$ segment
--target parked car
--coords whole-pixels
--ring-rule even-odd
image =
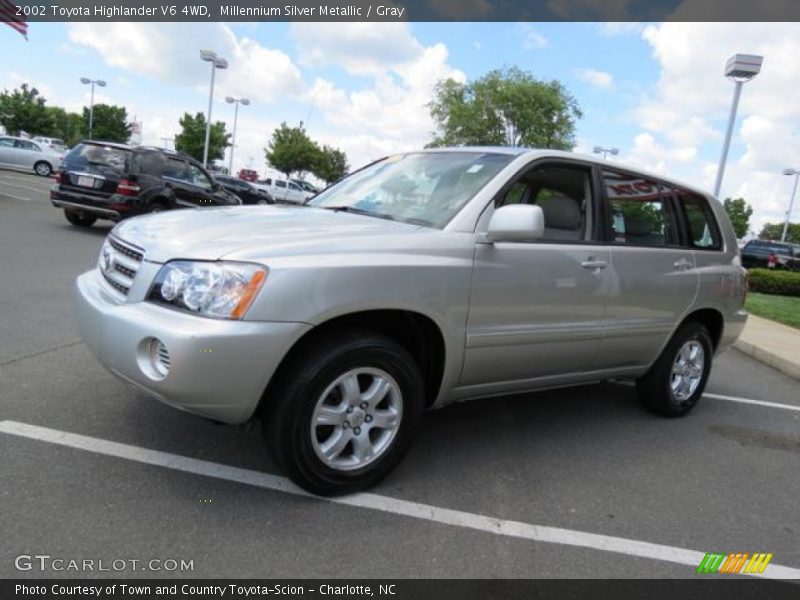
[[[295,483],[317,494],[338,494],[366,488],[387,475],[406,454],[425,410],[458,401],[622,378],[635,379],[640,401],[654,412],[671,417],[686,415],[702,397],[714,356],[730,347],[745,326],[745,271],[740,265],[735,235],[720,203],[708,194],[661,177],[571,153],[515,148],[458,148],[413,152],[376,161],[327,189],[304,206],[273,205],[257,212],[243,208],[149,216],[116,225],[104,243],[98,267],[76,279],[79,328],[86,345],[114,374],[174,406],[226,423],[242,423],[258,415],[275,462]]]
[[[225,189],[235,194],[241,199],[243,204],[272,204],[274,201],[267,191],[258,187],[252,183],[244,180],[228,176],[215,176],[214,179]]]
[[[32,139],[33,142],[47,146],[53,149],[57,152],[65,153],[69,150],[65,143],[62,139],[58,138],[47,137],[41,136],[37,136]]]
[[[31,172],[44,177],[48,177],[60,168],[63,154],[49,147],[21,137],[7,136],[0,136],[0,168],[14,169],[27,172]]]
[[[309,195],[303,191],[299,185],[289,180],[272,177],[269,177],[258,182],[258,186],[269,193],[276,201],[281,201],[299,204],[303,203],[308,199]]]
[[[302,191],[307,199],[312,197],[319,193],[319,189],[307,181],[299,179],[292,179],[291,181],[297,185]]]
[[[255,170],[249,169],[242,169],[239,171],[238,178],[241,180],[251,182],[256,182],[258,179],[258,174]]]
[[[793,270],[800,270],[800,247],[792,244],[783,242],[766,240],[751,240],[741,249],[741,257],[743,266],[747,268],[768,268],[770,254],[775,256],[775,268]]]
[[[64,159],[61,170],[50,193],[51,204],[64,210],[67,220],[75,226],[89,227],[98,219],[118,220],[137,215],[182,207],[232,206],[242,204],[239,198],[216,183],[197,161],[183,154],[159,148],[134,146],[98,141],[84,141],[71,150]]]

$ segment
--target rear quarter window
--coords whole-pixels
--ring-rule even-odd
[[[697,249],[718,250],[722,248],[722,242],[719,227],[706,198],[699,195],[677,189],[676,195],[681,206],[686,224],[686,232],[689,245]]]
[[[80,144],[67,154],[64,161],[70,169],[76,169],[87,168],[92,166],[110,169],[121,172],[128,170],[131,152],[123,149],[107,146],[91,144]]]

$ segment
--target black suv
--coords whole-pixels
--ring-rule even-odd
[[[235,194],[241,199],[243,204],[271,204],[275,201],[270,194],[266,191],[257,187],[252,183],[238,178],[222,175],[215,175],[214,180],[227,190]]]
[[[789,243],[766,240],[751,240],[742,248],[741,253],[742,265],[747,268],[767,268],[769,256],[773,253],[776,257],[776,268],[792,270],[800,270],[800,248],[795,245]]]
[[[184,154],[151,147],[136,147],[106,142],[84,141],[72,149],[64,158],[59,172],[55,175],[56,183],[51,189],[50,196],[52,205],[64,209],[67,220],[75,226],[90,227],[98,218],[115,221],[132,216],[180,207],[241,205],[241,199],[216,183],[197,161]]]

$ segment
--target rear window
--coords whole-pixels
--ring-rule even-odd
[[[719,231],[710,207],[705,199],[697,195],[677,190],[676,194],[683,209],[688,228],[690,246],[700,249],[720,249],[722,245]]]
[[[79,169],[93,167],[101,167],[110,168],[116,171],[126,171],[131,153],[130,151],[114,147],[92,144],[80,144],[67,154],[64,161],[70,169]]]

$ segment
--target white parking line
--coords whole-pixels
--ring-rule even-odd
[[[791,405],[751,399],[717,394],[704,393],[702,397],[744,404],[747,404],[800,412],[800,406]]]
[[[705,557],[705,552],[623,538],[500,519],[478,514],[444,508],[368,493],[360,493],[351,496],[335,498],[319,498],[319,500],[355,507],[364,508],[503,536],[591,549],[685,565],[693,569],[687,572],[688,577]],[[0,433],[8,434],[142,463],[306,497],[314,497],[296,486],[285,478],[259,472],[96,438],[8,420],[0,421]],[[800,569],[771,563],[763,574],[755,576],[773,579],[800,579]]]
[[[29,202],[34,201],[34,200],[29,198],[17,196],[0,190],[0,195],[12,198],[18,200]]]
[[[43,193],[49,191],[49,188],[39,188],[33,187],[29,185],[21,185],[16,183],[12,183],[4,179],[0,178],[0,186],[9,186],[28,190],[33,191],[39,193]]]

